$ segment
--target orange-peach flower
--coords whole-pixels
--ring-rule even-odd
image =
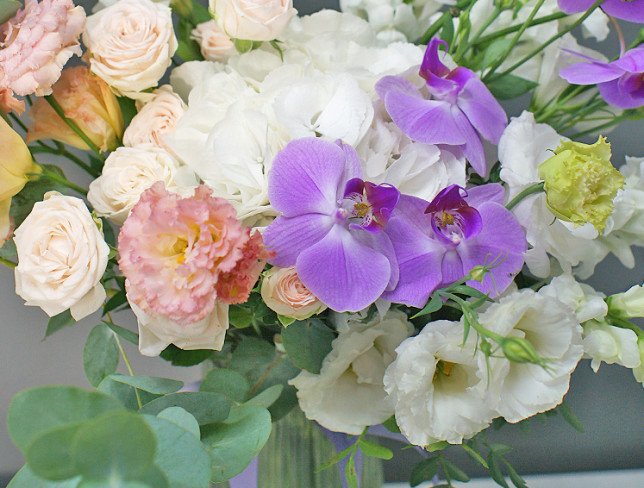
[[[294,267],[285,268],[273,267],[266,273],[261,286],[261,294],[263,299],[267,306],[280,315],[298,320],[303,320],[321,312],[327,308],[319,299],[312,294],[300,280]]]
[[[18,114],[24,113],[25,109],[25,105],[24,101],[16,99],[13,94],[12,90],[8,88],[0,88],[0,112],[7,113],[12,111]]]
[[[121,111],[116,97],[106,83],[91,73],[87,66],[77,66],[64,70],[59,80],[53,87],[53,95],[64,111],[66,116],[74,121],[101,151],[111,150],[118,146],[118,141],[123,134],[124,123]],[[85,142],[57,115],[46,100],[41,98],[36,100],[31,110],[32,121],[27,134],[27,142],[42,139],[53,139],[81,149],[89,149]]]

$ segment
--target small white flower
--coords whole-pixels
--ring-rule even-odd
[[[581,327],[571,308],[556,299],[529,289],[524,289],[500,299],[498,303],[493,304],[479,316],[480,323],[486,328],[505,337],[514,337],[528,340],[542,359],[547,359],[546,368],[536,364],[512,362],[504,358],[490,358],[490,387],[492,398],[497,398],[496,411],[510,423],[515,423],[539,413],[549,410],[560,404],[569,387],[570,377],[581,357],[583,352],[581,344]],[[486,365],[485,359],[481,358],[480,364],[483,369]]]
[[[568,274],[564,274],[557,277],[553,278],[550,284],[540,289],[539,294],[543,296],[558,300],[568,306],[575,314],[579,323],[583,323],[592,319],[600,320],[604,318],[608,311],[608,306],[604,299],[605,295],[596,291],[587,284],[578,283],[572,275]]]
[[[495,414],[488,404],[486,389],[485,368],[480,367],[475,350],[474,334],[470,334],[467,343],[463,345],[463,324],[454,322],[438,321],[427,324],[417,336],[405,340],[397,349],[397,358],[387,369],[384,379],[385,388],[393,402],[397,424],[405,436],[412,444],[424,446],[440,440],[458,444],[479,432],[489,425]]]
[[[583,334],[583,345],[585,356],[591,358],[591,367],[597,373],[602,361],[608,364],[619,364],[628,368],[636,368],[640,366],[641,361],[637,334],[632,330],[612,326],[604,322],[592,321],[584,325]]]
[[[610,308],[611,312],[617,313],[620,316],[629,318],[638,317],[644,317],[644,285],[635,285],[625,292],[613,295],[609,298]]]
[[[333,343],[333,348],[324,361],[319,375],[303,371],[289,383],[297,388],[298,401],[306,417],[333,431],[356,435],[360,434],[366,426],[375,425],[383,422],[393,414],[393,408],[383,387],[383,376],[386,368],[396,357],[395,349],[414,330],[404,313],[399,311],[390,311],[382,319],[378,317],[367,324],[352,322],[347,330],[341,331]]]
[[[39,306],[50,316],[54,316],[68,309],[77,321],[97,310],[105,299],[106,293],[100,281],[108,263],[109,248],[89,211],[82,200],[55,192],[45,194],[44,200],[35,204],[32,211],[16,231],[14,239],[18,256],[18,265],[15,269],[16,293],[23,298],[28,306]]]

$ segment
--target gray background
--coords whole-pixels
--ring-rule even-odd
[[[642,446],[643,424],[641,415],[644,397],[642,387],[636,383],[630,371],[620,367],[603,365],[597,375],[593,373],[587,362],[583,362],[574,374],[567,401],[585,426],[585,433],[577,433],[558,417],[543,422],[533,421],[526,427],[508,426],[490,435],[497,440],[516,447],[516,453],[509,456],[521,473],[630,468],[644,468],[644,450]],[[15,292],[12,271],[0,268],[0,418],[4,419],[10,398],[21,389],[44,384],[72,384],[88,387],[82,369],[82,352],[85,338],[99,317],[91,317],[43,341],[46,317],[39,309],[25,307]],[[643,279],[644,250],[636,249],[637,268],[626,270],[612,257],[600,264],[590,283],[597,289],[609,294],[621,291]],[[644,121],[628,121],[608,137],[613,146],[615,164],[621,164],[624,155],[644,155]],[[146,358],[138,354],[136,348],[126,345],[136,373],[170,377],[190,382],[199,378],[199,368],[174,368],[158,358]],[[0,424],[0,478],[17,470],[22,464],[22,457],[12,445],[3,420]],[[389,480],[405,480],[416,458],[412,449],[398,452],[393,460],[386,463],[386,475]],[[301,13],[308,13],[323,7],[338,6],[335,0],[311,1],[296,1],[295,5]],[[89,184],[88,179],[74,169],[64,165],[71,180]],[[476,474],[477,467],[456,451],[453,457]],[[130,314],[122,314],[116,321],[121,325],[136,327]],[[616,54],[616,45],[612,38],[599,48],[610,54]],[[528,102],[507,107],[510,115],[517,115]],[[629,25],[625,32],[628,41],[636,35],[635,25]],[[83,0],[81,4],[92,5],[94,0]]]

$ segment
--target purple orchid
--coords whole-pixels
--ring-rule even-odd
[[[410,138],[422,143],[460,146],[476,172],[483,176],[487,176],[489,169],[487,165],[481,137],[493,143],[497,144],[507,124],[507,115],[497,101],[473,71],[460,66],[451,71],[439,60],[439,45],[447,46],[445,41],[435,38],[430,41],[420,68],[420,76],[426,80],[425,87],[432,99],[427,99],[419,88],[403,77],[397,76],[386,76],[377,83],[376,89],[394,123]]]
[[[644,46],[639,46],[624,53],[618,60],[611,62],[603,62],[572,51],[567,51],[588,61],[568,66],[560,71],[559,75],[570,83],[580,85],[591,85],[596,84],[600,93],[606,102],[617,107],[627,109],[636,108],[644,105]]]
[[[607,14],[620,19],[636,23],[644,23],[644,0],[604,0],[600,8]],[[558,0],[559,6],[564,13],[573,14],[587,11],[595,2],[595,0]]]
[[[439,287],[448,285],[465,277],[475,266],[487,266],[490,270],[481,281],[469,280],[468,285],[494,297],[503,292],[522,268],[527,244],[524,231],[512,213],[503,206],[504,190],[499,184],[489,184],[466,190],[456,185],[451,185],[439,193],[431,203],[418,198],[403,195],[390,219],[387,229],[395,250],[399,266],[399,280],[396,288],[383,294],[384,299],[420,308],[424,306],[432,292]]]
[[[269,199],[272,205],[281,215],[272,222],[264,233],[264,241],[268,249],[276,253],[270,263],[280,267],[295,266],[300,279],[308,289],[334,311],[359,311],[376,301],[385,290],[392,290],[398,282],[398,264],[389,236],[383,231],[400,197],[399,191],[391,185],[377,185],[363,181],[360,162],[354,148],[340,143],[336,144],[316,138],[306,138],[290,142],[275,158],[269,177]]]

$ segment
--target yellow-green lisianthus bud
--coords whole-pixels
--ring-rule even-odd
[[[602,232],[613,209],[613,202],[618,190],[624,185],[624,176],[610,163],[611,147],[601,135],[597,142],[591,145],[570,141],[561,142],[554,155],[539,166],[539,177],[544,180],[547,205],[551,212],[560,219],[577,225],[592,224],[598,232]]]
[[[609,313],[614,316],[623,318],[644,317],[644,286],[640,285],[635,285],[625,292],[610,296],[607,300],[609,308]]]
[[[541,358],[532,344],[526,339],[515,337],[506,337],[500,343],[503,353],[508,360],[519,363],[529,363],[542,365],[545,364],[544,358]]]

